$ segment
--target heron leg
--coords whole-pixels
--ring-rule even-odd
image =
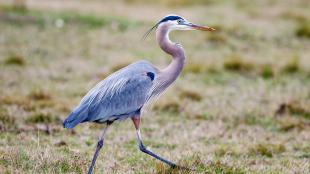
[[[97,146],[92,160],[91,165],[88,171],[88,174],[92,174],[93,169],[97,158],[100,150],[103,146],[104,142],[104,136],[110,124],[108,122],[106,126],[100,134],[97,144]]]
[[[163,162],[167,164],[173,168],[179,167],[178,168],[180,167],[174,163],[159,156],[154,153],[146,148],[143,143],[142,140],[140,132],[139,123],[140,125],[140,116],[134,116],[136,117],[132,117],[132,120],[135,126],[137,135],[139,142],[139,149],[143,152]],[[180,168],[182,168],[181,166]]]

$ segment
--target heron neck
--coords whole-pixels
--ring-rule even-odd
[[[185,55],[184,50],[180,44],[177,44],[173,42],[169,39],[169,32],[170,32],[167,26],[165,25],[159,25],[156,32],[156,38],[158,42],[159,45],[163,51],[172,56],[172,60],[170,64],[165,68],[161,71],[166,82],[168,86],[169,85],[176,79],[182,70],[184,65],[185,59]]]

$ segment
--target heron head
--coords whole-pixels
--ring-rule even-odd
[[[167,25],[170,30],[196,30],[209,31],[213,31],[216,30],[212,28],[207,26],[202,26],[195,24],[192,23],[181,17],[177,15],[168,15],[163,18],[163,19],[158,22],[158,25],[164,24]]]
[[[154,26],[144,35],[144,39],[153,29],[155,29],[161,25],[165,25],[170,31],[175,30],[194,30],[209,31],[213,31],[216,29],[207,26],[203,26],[191,23],[182,17],[179,17],[181,16],[171,14],[166,16],[162,19]]]

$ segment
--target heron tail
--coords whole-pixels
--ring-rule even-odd
[[[81,105],[79,106],[72,111],[64,121],[63,123],[63,127],[68,129],[72,129],[73,128],[78,124],[82,122],[87,118],[88,112],[87,105]]]

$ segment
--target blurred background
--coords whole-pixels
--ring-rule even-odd
[[[147,146],[159,154],[183,165],[194,166],[199,170],[195,173],[310,173],[310,2],[306,0],[263,0],[257,1],[237,0],[233,1],[223,0],[114,0],[0,0],[0,173],[85,173],[90,162],[102,124],[83,124],[70,131],[62,128],[62,121],[88,90],[111,73],[132,62],[142,59],[148,60],[159,67],[165,67],[172,59],[161,51],[157,44],[153,33],[145,40],[141,40],[144,33],[165,15],[173,13],[182,16],[190,21],[216,28],[217,32],[176,31],[171,34],[171,40],[182,43],[187,55],[186,64],[180,77],[158,101],[143,114],[141,131]],[[182,171],[173,171],[145,154],[139,152],[134,128],[131,122],[127,121],[114,124],[107,134],[104,148],[100,155],[96,165],[95,173],[182,173]]]

